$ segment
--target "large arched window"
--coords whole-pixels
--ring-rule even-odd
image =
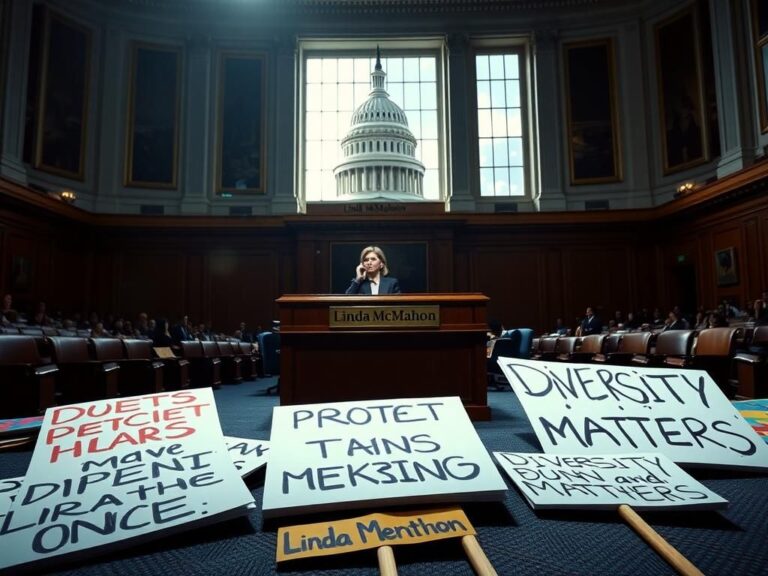
[[[410,128],[417,141],[415,156],[425,165],[424,198],[432,200],[445,199],[446,166],[443,93],[445,67],[443,39],[395,40],[380,41],[373,39],[368,41],[318,40],[304,40],[300,41],[301,67],[299,124],[300,160],[300,192],[308,202],[336,199],[336,183],[332,171],[341,159],[341,142],[349,129],[352,112],[368,98],[371,86],[371,73],[374,69],[376,46],[380,45],[382,69],[387,73],[386,86],[390,99],[404,111]]]

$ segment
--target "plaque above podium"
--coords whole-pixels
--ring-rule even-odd
[[[371,296],[313,295],[285,295],[278,299],[281,328],[281,361],[280,394],[281,404],[291,404],[417,397],[460,396],[471,419],[490,420],[490,409],[487,404],[486,358],[487,297],[477,293],[434,293]]]

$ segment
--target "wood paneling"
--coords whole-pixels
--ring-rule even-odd
[[[491,298],[487,312],[508,326],[530,326],[539,333],[551,330],[557,316],[573,327],[588,303],[598,308],[607,321],[615,310],[664,309],[691,300],[710,308],[727,295],[743,305],[768,285],[768,162],[731,178],[732,190],[724,179],[701,191],[700,197],[686,197],[654,209],[579,213],[424,215],[389,217],[278,216],[247,219],[161,217],[157,218],[87,214],[14,185],[0,184],[1,291],[11,290],[12,257],[19,254],[34,261],[32,285],[27,292],[14,294],[16,302],[30,310],[38,300],[46,300],[50,311],[121,313],[132,319],[139,310],[174,318],[186,313],[195,321],[212,321],[215,329],[230,332],[242,321],[267,328],[277,316],[275,299],[284,294],[327,292],[330,281],[330,245],[335,242],[427,242],[430,285],[433,291],[483,292]],[[713,251],[730,245],[738,251],[739,283],[725,287],[716,286]]]

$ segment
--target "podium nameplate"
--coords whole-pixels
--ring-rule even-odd
[[[329,306],[329,328],[358,329],[383,328],[420,328],[424,327],[439,328],[440,324],[440,307],[436,305],[420,305],[410,306]]]

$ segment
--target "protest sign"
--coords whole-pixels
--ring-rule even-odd
[[[734,406],[765,442],[768,443],[768,399],[753,399],[733,402]]]
[[[56,407],[48,410],[25,478],[0,526],[0,569],[14,566],[103,550],[167,533],[244,514],[253,500],[229,457],[221,430],[211,389],[198,389],[106,400]]]
[[[768,470],[768,447],[726,398],[706,372],[697,370],[598,365],[534,361],[502,357],[497,361],[521,402],[544,451],[548,453],[602,453],[661,452],[678,464]]]
[[[497,500],[503,498],[506,486],[470,421],[459,397],[424,398],[362,401],[274,407],[273,413],[270,456],[266,474],[263,507],[264,517],[314,512],[319,510],[414,503],[441,503],[468,500]]]
[[[226,436],[225,439],[229,454],[235,466],[242,478],[245,478],[267,463],[267,458],[266,454],[269,449],[269,441],[257,440]]]
[[[388,545],[414,544],[448,538],[459,538],[476,533],[463,511],[458,508],[404,512],[386,514],[378,513],[356,518],[285,527],[278,529],[276,558],[278,562],[316,556],[323,556],[346,553]]]
[[[534,509],[615,509],[622,504],[628,504],[636,509],[657,510],[684,507],[688,509],[711,509],[726,508],[727,501],[698,482],[662,454],[570,455],[494,452],[494,457]]]

